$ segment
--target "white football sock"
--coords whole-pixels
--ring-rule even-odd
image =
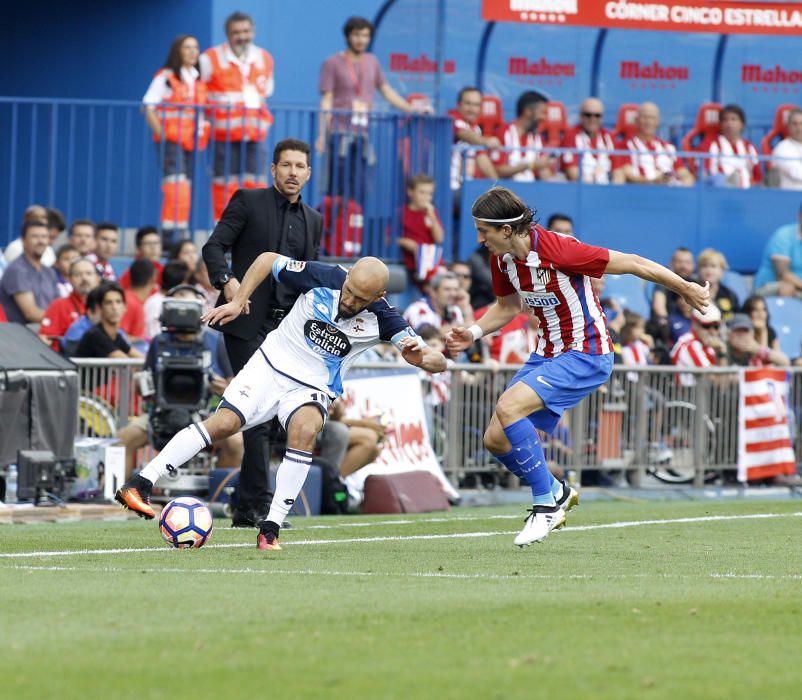
[[[163,476],[181,466],[212,443],[205,427],[200,423],[194,423],[181,430],[169,441],[165,447],[146,467],[141,470],[140,475],[154,484]]]
[[[299,494],[307,476],[312,460],[312,453],[291,448],[287,448],[285,455],[278,469],[276,477],[276,488],[267,519],[281,526]]]

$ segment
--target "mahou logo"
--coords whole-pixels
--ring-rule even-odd
[[[622,61],[620,64],[620,78],[627,80],[656,80],[687,81],[689,78],[689,68],[686,66],[665,66],[654,60],[651,64],[643,64],[637,61]]]
[[[778,65],[768,68],[761,65],[751,64],[743,64],[741,72],[741,81],[745,83],[791,84],[797,85],[802,84],[802,71],[798,70],[789,70]]]
[[[508,61],[508,75],[546,77],[575,77],[575,64],[571,63],[552,63],[548,61],[543,57],[536,61],[531,62],[525,57],[511,57]]]
[[[415,58],[410,57],[410,55],[405,53],[390,53],[390,72],[396,72],[419,73],[435,73],[438,69],[437,61],[430,59],[425,52]],[[452,74],[456,72],[456,61],[449,59],[443,60],[443,72],[447,74]]]

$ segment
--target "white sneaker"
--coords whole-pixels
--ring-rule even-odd
[[[566,522],[565,511],[558,505],[552,506],[534,505],[529,511],[523,528],[514,540],[514,544],[522,547],[545,539],[552,530],[560,527]]]
[[[561,481],[562,489],[562,493],[561,497],[557,499],[557,505],[566,513],[579,504],[579,494],[576,489],[568,485],[565,481]]]

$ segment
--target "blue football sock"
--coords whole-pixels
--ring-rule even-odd
[[[555,499],[557,499],[561,496],[563,488],[561,482],[559,481],[549,472],[551,479],[551,491]]]
[[[512,473],[528,483],[532,491],[533,503],[537,505],[556,505],[551,483],[554,479],[548,469],[541,445],[534,426],[528,419],[524,418],[504,428],[504,432],[511,444],[513,450],[497,457]]]

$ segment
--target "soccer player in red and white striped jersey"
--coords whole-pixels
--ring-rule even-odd
[[[661,265],[637,255],[622,253],[591,245],[548,230],[533,222],[534,213],[511,190],[496,186],[479,197],[471,209],[480,243],[488,247],[496,301],[477,323],[468,328],[456,326],[446,338],[451,353],[464,350],[477,339],[506,325],[520,312],[522,302],[534,312],[540,322],[538,346],[499,399],[484,438],[485,446],[513,473],[532,487],[533,507],[514,543],[522,546],[544,539],[552,529],[565,523],[565,512],[578,501],[577,493],[550,475],[535,428],[551,433],[565,410],[573,407],[608,380],[612,370],[613,348],[603,311],[589,279],[605,274],[632,274],[675,290],[693,307],[705,312],[710,304],[708,287],[688,282]]]

